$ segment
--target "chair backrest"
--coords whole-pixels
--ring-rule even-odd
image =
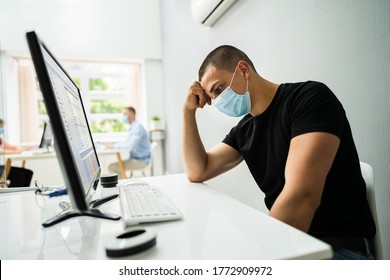
[[[9,172],[8,179],[10,182],[8,186],[9,187],[26,187],[31,185],[31,181],[33,176],[33,171],[29,169],[18,167],[11,167],[10,171]]]
[[[383,255],[381,235],[380,233],[376,201],[375,196],[375,185],[373,168],[368,164],[364,162],[360,162],[361,172],[362,170],[362,175],[365,181],[367,189],[367,197],[370,208],[376,225],[377,230],[376,235],[374,239],[374,243],[375,257],[378,259],[383,259]]]
[[[1,178],[0,179],[6,181],[8,177],[11,167],[12,161],[10,158],[8,158],[4,166],[2,166],[2,170],[3,170],[1,174],[0,173]]]
[[[158,142],[157,141],[153,141],[151,144],[151,157],[147,168],[150,168],[151,175],[153,176],[154,174],[154,162],[155,152],[158,145]]]

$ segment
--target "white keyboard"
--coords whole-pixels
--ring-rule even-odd
[[[182,218],[182,214],[167,197],[166,195],[155,186],[144,183],[136,183],[132,182],[130,183],[126,183],[119,186],[119,193],[122,217],[123,222],[125,227],[142,223],[176,220]]]
[[[23,155],[32,155],[49,154],[53,152],[51,152],[46,149],[32,149],[30,150],[26,150],[21,153]]]

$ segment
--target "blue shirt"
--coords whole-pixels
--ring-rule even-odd
[[[150,160],[151,148],[149,137],[147,132],[143,126],[138,121],[134,120],[131,124],[128,131],[128,135],[125,141],[121,142],[115,144],[114,148],[119,149],[130,149],[130,158],[134,159],[141,160],[148,162]]]

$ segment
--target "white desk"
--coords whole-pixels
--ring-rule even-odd
[[[160,187],[183,213],[184,220],[144,225],[155,229],[157,233],[157,245],[148,250],[130,257],[128,259],[163,259],[174,260],[207,259],[321,259],[330,258],[332,254],[330,246],[312,237],[266,215],[204,184],[189,183],[184,174],[145,178],[145,180]],[[24,193],[0,194],[0,219],[2,223],[0,233],[0,259],[105,259],[105,244],[123,232],[121,220],[116,222],[83,217],[70,219],[51,228],[43,229],[41,223],[61,210],[56,202],[66,199],[66,196],[53,198],[35,196],[33,192],[22,192]],[[116,199],[99,208],[103,211],[120,214],[118,200]],[[100,189],[105,195],[118,191],[116,187],[111,189]]]

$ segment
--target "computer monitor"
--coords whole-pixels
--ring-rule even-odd
[[[51,126],[50,122],[45,122],[44,125],[42,136],[41,135],[41,140],[39,146],[40,149],[44,149],[46,148],[48,152],[49,151],[49,147],[51,147],[53,142],[53,135]]]
[[[42,226],[47,227],[72,217],[83,215],[114,220],[120,219],[120,216],[107,213],[103,213],[96,209],[90,208],[90,203],[93,194],[98,184],[101,170],[91,133],[86,116],[85,110],[79,88],[56,59],[39,37],[35,31],[26,33],[27,41],[48,114],[52,126],[52,130],[54,137],[54,146],[74,211],[61,213],[45,222]]]

